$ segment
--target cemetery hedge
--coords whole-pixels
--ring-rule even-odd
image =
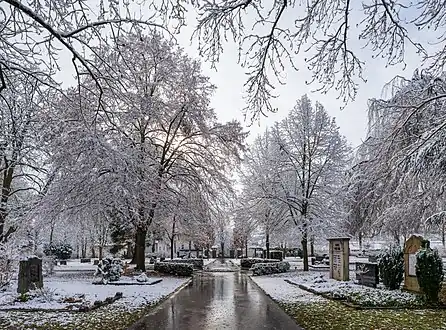
[[[203,269],[204,263],[203,259],[196,258],[192,258],[190,259],[179,259],[167,260],[164,262],[173,263],[192,264],[195,269]]]
[[[283,273],[287,272],[290,268],[290,264],[288,262],[280,261],[282,262],[258,263],[254,264],[250,269],[253,273],[253,275],[267,275],[272,274]]]
[[[191,276],[193,272],[193,266],[194,265],[185,263],[165,262],[157,262],[154,266],[154,270],[161,273],[169,274],[179,276]]]
[[[245,259],[240,259],[240,264],[241,268],[245,268],[250,269],[254,264],[259,263],[277,263],[277,259],[270,259],[252,258],[243,258]]]

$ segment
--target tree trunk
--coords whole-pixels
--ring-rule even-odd
[[[245,245],[245,255],[247,259],[248,257],[248,241],[246,238]]]
[[[102,259],[103,257],[103,247],[101,244],[99,247],[99,256],[98,254],[99,259]]]
[[[155,237],[153,237],[152,244],[152,251],[151,249],[152,253],[155,253],[156,252],[155,247],[156,242]]]
[[[54,225],[55,224],[51,223],[50,228],[49,244],[51,246],[53,242],[54,230]]]
[[[219,243],[221,244],[221,257],[224,258],[224,242]]]
[[[91,249],[91,256],[92,258],[96,258],[96,255],[94,246],[92,244]]]
[[[172,260],[174,257],[174,242],[175,238],[173,235],[170,239],[170,256]]]
[[[310,256],[313,257],[314,257],[314,235],[311,235],[310,242]]]
[[[444,248],[445,246],[445,224],[443,220],[442,225],[442,244]]]
[[[358,236],[359,244],[359,248],[362,253],[363,247],[363,239],[362,232],[360,231]]]
[[[136,235],[135,254],[136,270],[145,271],[145,249],[146,241],[147,229],[146,229],[142,227],[137,227]]]
[[[189,254],[188,255],[190,259],[191,257],[191,251],[192,245],[192,241],[189,241]]]
[[[307,228],[305,224],[304,225],[302,233],[302,238],[301,242],[302,246],[303,258],[304,267],[304,271],[308,271],[309,270],[308,255],[308,237]]]
[[[270,259],[270,236],[268,232],[266,235],[266,259]]]

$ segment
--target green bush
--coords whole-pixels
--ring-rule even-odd
[[[241,259],[240,264],[241,268],[245,268],[250,269],[254,264],[261,263],[275,263],[278,261],[275,259],[270,259],[252,258],[244,258],[246,259]]]
[[[154,270],[158,272],[163,273],[180,276],[191,276],[193,272],[193,266],[194,265],[185,263],[167,262],[157,262],[154,266]]]
[[[404,276],[404,253],[399,245],[391,245],[389,248],[381,252],[378,257],[378,261],[379,275],[385,287],[391,290],[399,289]]]
[[[429,241],[424,241],[421,249],[416,256],[417,260],[416,267],[416,273],[420,287],[426,298],[428,302],[433,303],[438,303],[438,295],[440,291],[443,278],[443,267],[442,260],[437,250],[434,250],[429,247]]]
[[[169,263],[181,263],[192,264],[195,269],[203,269],[204,263],[203,259],[195,258],[191,258],[189,259],[178,259],[168,260]]]
[[[281,262],[267,263],[257,263],[252,266],[250,270],[252,270],[254,276],[255,275],[266,275],[270,274],[283,273],[287,272],[290,268],[290,264],[288,262],[280,261]]]
[[[70,258],[73,250],[70,244],[59,242],[60,243],[55,243],[49,244],[44,246],[44,251],[45,255],[49,256],[53,256],[60,260],[65,260]]]

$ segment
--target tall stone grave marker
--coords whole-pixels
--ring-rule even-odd
[[[346,237],[339,237],[337,238],[328,238],[329,246],[330,278],[342,281],[349,281],[349,242],[350,238]]]
[[[419,286],[415,268],[416,262],[416,252],[421,248],[423,237],[419,235],[413,235],[405,242],[404,251],[405,274],[404,277],[404,289],[409,291],[418,292],[422,292]]]
[[[32,258],[28,258],[27,260],[21,260],[19,265],[18,286],[17,292],[23,294],[27,292],[32,289],[41,288],[43,287],[42,264],[42,259],[36,257]]]

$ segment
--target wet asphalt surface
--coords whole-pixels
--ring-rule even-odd
[[[147,315],[128,330],[218,330],[222,329],[247,330],[267,329],[276,330],[303,330],[244,274],[240,272],[221,272],[221,268],[225,266],[218,261],[211,266],[218,268],[220,272],[205,272],[196,273],[191,284],[163,303],[151,313]]]

